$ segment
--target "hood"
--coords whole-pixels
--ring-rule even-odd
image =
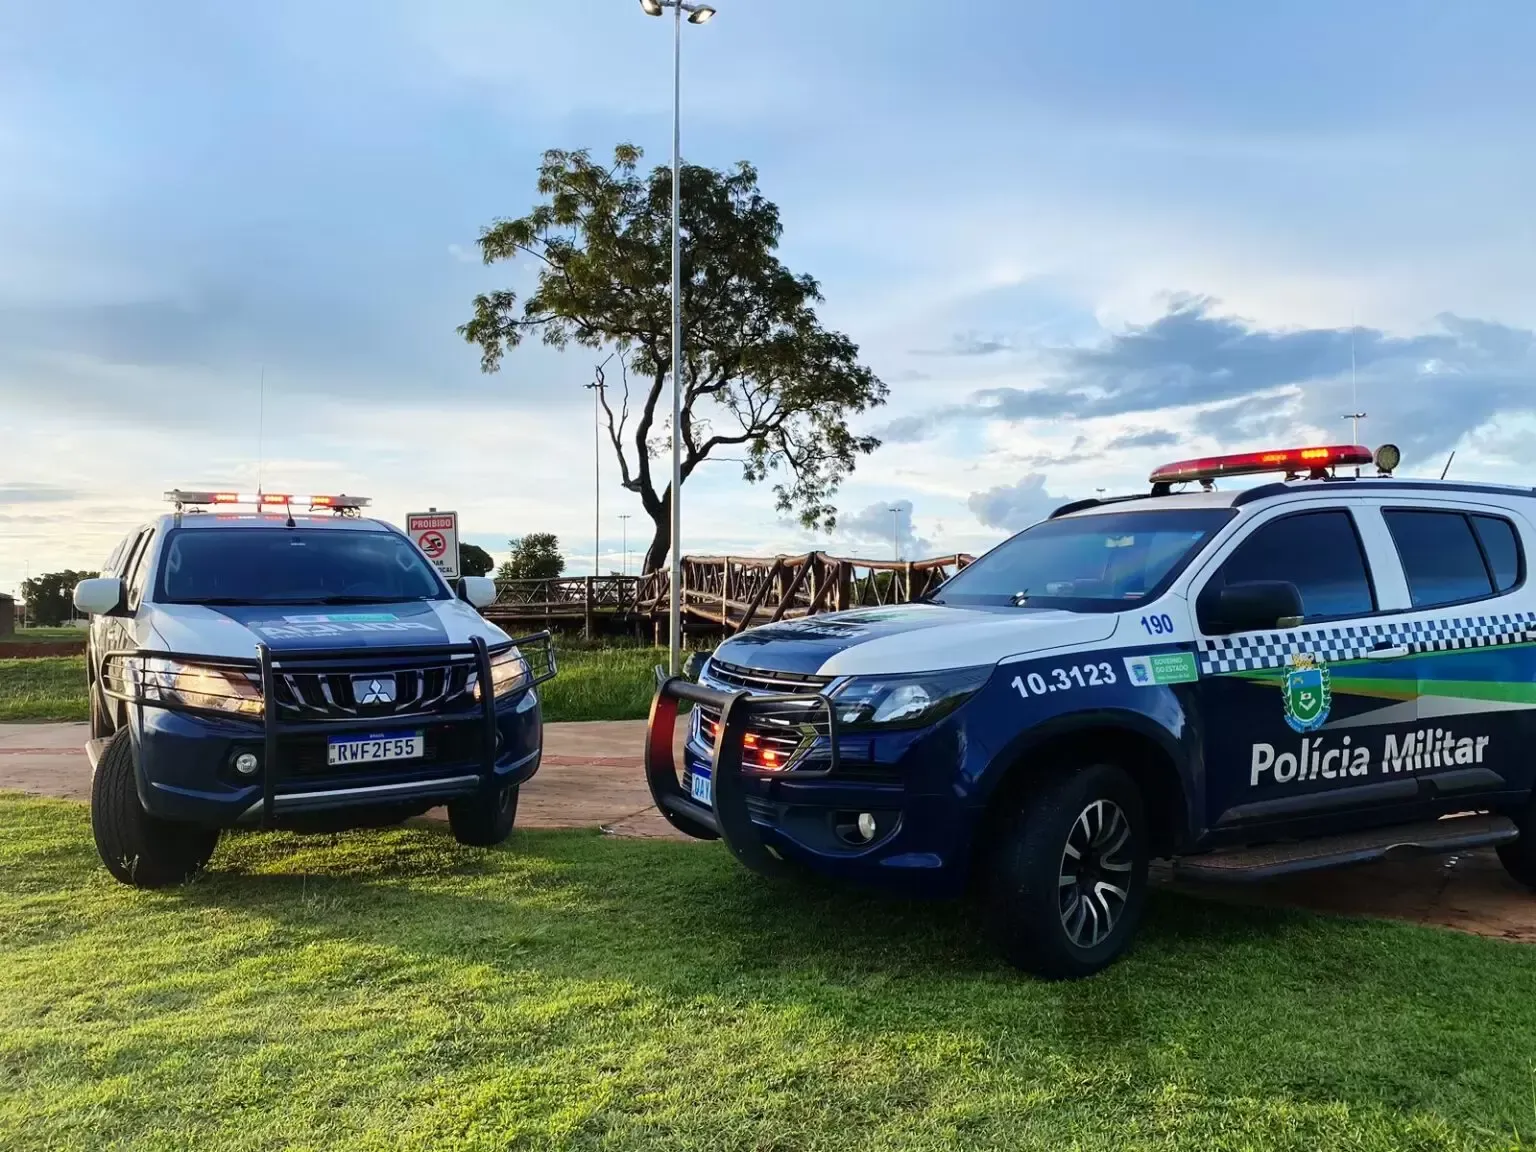
[[[266,643],[275,651],[319,648],[345,650],[467,643],[477,633],[492,644],[507,639],[504,633],[460,600],[446,600],[337,607],[293,605],[242,606],[154,605],[152,629],[165,650],[184,654],[252,659],[258,643]]]
[[[910,604],[848,611],[771,624],[745,631],[722,644],[715,653],[722,661],[765,670],[828,675],[863,675],[936,670],[991,664],[1010,656],[1103,641],[1113,634],[1119,617],[1111,613],[1076,613],[1053,609],[956,607],[927,604]]]

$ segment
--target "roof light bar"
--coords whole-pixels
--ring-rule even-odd
[[[303,506],[336,510],[354,510],[369,506],[369,498],[341,494],[297,495],[278,493],[261,493],[247,494],[217,491],[197,491],[176,489],[165,492],[165,500],[180,506],[228,505],[279,506]]]
[[[1341,466],[1372,464],[1373,454],[1369,448],[1357,445],[1334,445],[1276,450],[1191,459],[1163,465],[1152,472],[1150,479],[1153,485],[1212,480],[1218,477],[1279,472],[1293,475],[1305,472],[1313,476],[1325,476],[1329,469]]]

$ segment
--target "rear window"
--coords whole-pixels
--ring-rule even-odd
[[[1471,515],[1453,511],[1396,509],[1382,513],[1400,556],[1413,607],[1432,607],[1480,599],[1514,587],[1520,577],[1520,557],[1517,539],[1509,522],[1497,517]]]
[[[1483,515],[1472,515],[1471,520],[1488,562],[1496,591],[1501,592],[1508,591],[1520,583],[1523,572],[1523,559],[1517,535],[1512,524],[1502,518]]]
[[[159,569],[157,599],[163,603],[288,604],[376,603],[444,599],[449,595],[432,567],[406,539],[391,532],[336,529],[234,528],[230,529],[178,529],[169,534]]]

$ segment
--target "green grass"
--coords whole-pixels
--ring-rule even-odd
[[[45,657],[33,659],[0,659],[0,722],[18,721],[87,720],[88,710],[83,657]]]
[[[1429,929],[1212,904],[1156,893],[1139,947],[1105,975],[1077,984],[1042,984],[1003,969],[978,943],[965,909],[899,903],[815,885],[765,882],[741,870],[719,845],[603,839],[593,832],[518,833],[500,850],[458,849],[440,826],[336,837],[231,836],[215,855],[211,874],[182,889],[146,894],[117,886],[96,863],[82,806],[9,796],[0,805],[0,1148],[29,1149],[840,1149],[1515,1149],[1536,1129],[1536,948]]]
[[[646,718],[655,688],[654,668],[658,663],[665,664],[668,657],[666,649],[627,647],[592,650],[557,648],[558,675],[540,688],[545,721],[637,719]]]
[[[645,718],[654,689],[654,665],[667,661],[665,649],[627,647],[618,649],[559,651],[558,658],[559,674],[540,688],[545,721],[570,721]],[[44,657],[24,660],[0,660],[0,721],[83,720],[89,718],[82,657]]]

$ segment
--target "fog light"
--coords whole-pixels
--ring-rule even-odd
[[[259,759],[253,752],[242,752],[234,759],[235,770],[242,775],[249,776],[255,774],[259,768]]]
[[[863,840],[868,841],[874,838],[876,831],[876,822],[873,814],[865,812],[858,815],[856,823],[858,832]]]

